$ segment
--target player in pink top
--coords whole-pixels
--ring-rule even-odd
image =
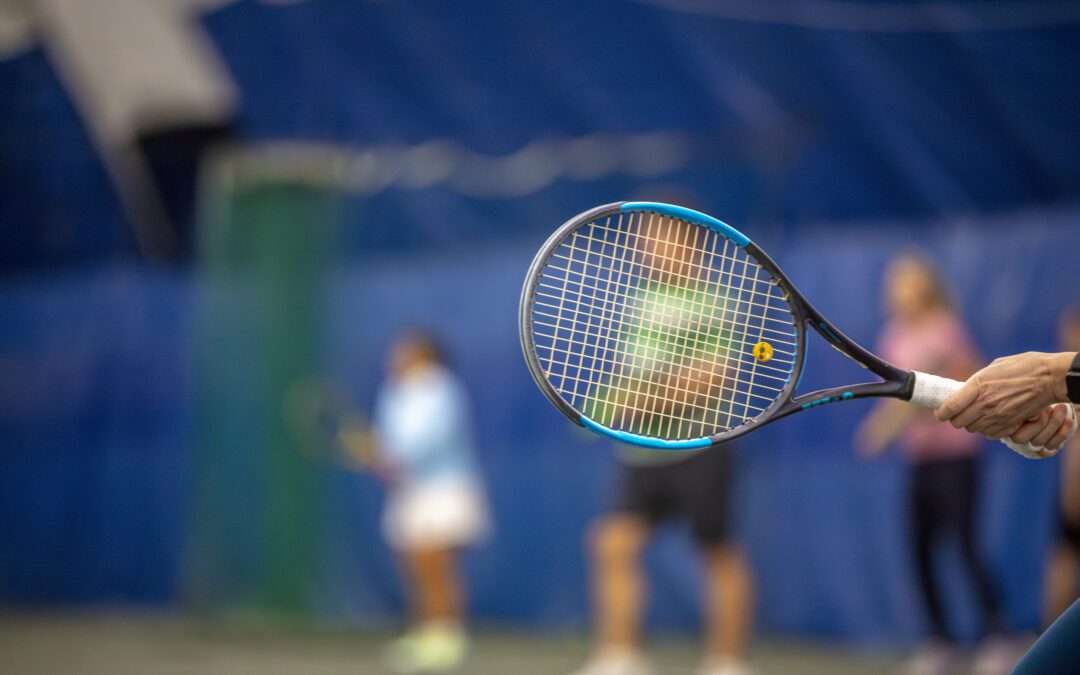
[[[973,582],[987,634],[994,636],[1003,630],[999,601],[976,546],[977,457],[983,445],[981,437],[937,422],[932,411],[916,408],[895,400],[882,400],[860,427],[856,445],[865,456],[876,456],[895,443],[913,466],[910,487],[910,526],[918,584],[930,625],[930,640],[907,665],[906,672],[930,675],[950,671],[958,657],[954,636],[947,625],[932,562],[934,552],[950,534],[958,538],[964,566]],[[885,301],[890,317],[878,344],[878,353],[896,366],[964,380],[978,368],[980,358],[974,342],[955,311],[944,284],[932,264],[919,256],[905,255],[892,260],[885,275]],[[983,674],[1007,673],[1015,661],[1005,640],[992,636],[980,652],[972,672]]]

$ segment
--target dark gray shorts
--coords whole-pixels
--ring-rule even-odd
[[[617,511],[644,518],[650,525],[656,525],[667,520],[682,517],[689,519],[696,540],[700,546],[715,546],[726,542],[730,536],[729,516],[734,470],[730,447],[724,446],[705,450],[685,460],[657,465],[624,463],[620,471]]]

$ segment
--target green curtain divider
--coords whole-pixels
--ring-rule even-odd
[[[200,281],[197,319],[196,448],[193,477],[191,523],[185,582],[188,599],[195,608],[208,613],[234,612],[304,617],[310,610],[316,592],[322,516],[319,485],[323,469],[290,426],[284,410],[290,390],[319,372],[324,280],[332,264],[343,199],[336,190],[291,179],[254,178],[240,181],[220,167],[204,184],[200,228]]]

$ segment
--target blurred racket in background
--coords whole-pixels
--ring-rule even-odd
[[[355,404],[347,388],[339,381],[328,378],[314,377],[295,382],[286,392],[283,401],[283,414],[301,452],[314,460],[356,471],[368,471],[379,473],[376,435],[368,417]]]

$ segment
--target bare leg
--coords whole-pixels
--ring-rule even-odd
[[[414,618],[421,623],[443,622],[458,625],[463,622],[463,586],[457,566],[456,551],[452,549],[425,549],[405,552],[404,560],[409,579]]]
[[[601,650],[635,650],[640,642],[640,622],[645,589],[645,583],[640,566],[640,553],[649,535],[649,527],[640,517],[617,514],[602,518],[596,525],[591,537],[591,550],[594,566],[594,590],[598,627],[598,639]]]
[[[1048,562],[1045,581],[1044,596],[1044,627],[1049,626],[1066,609],[1076,600],[1078,592],[1077,576],[1080,571],[1080,556],[1067,545],[1058,543],[1053,548]]]
[[[709,548],[705,554],[707,585],[706,612],[706,649],[708,657],[721,660],[740,661],[745,659],[753,625],[755,606],[755,596],[753,574],[744,551],[738,546],[725,544]]]
[[[468,644],[463,625],[463,586],[457,567],[457,551],[449,548],[406,551],[402,557],[407,577],[414,625],[408,633],[388,647],[386,657],[390,669],[396,672],[442,672],[452,670],[460,666],[467,653]]]

